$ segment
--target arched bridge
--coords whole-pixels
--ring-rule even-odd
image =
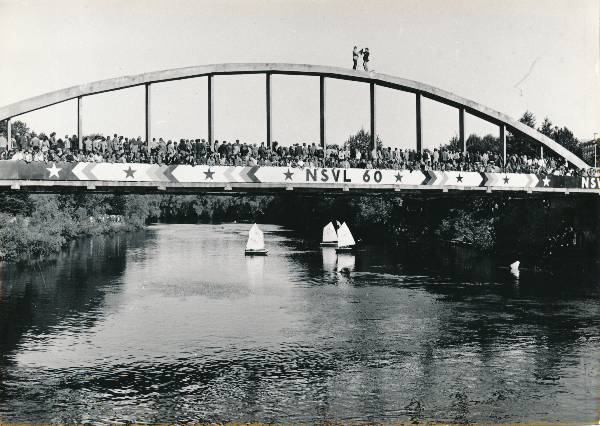
[[[181,186],[198,188],[216,186],[223,188],[281,187],[287,189],[333,185],[336,189],[367,188],[391,189],[420,187],[471,188],[488,189],[498,187],[531,191],[537,188],[548,190],[554,187],[560,190],[570,187],[581,189],[596,188],[598,181],[592,178],[585,185],[576,178],[568,184],[563,177],[545,177],[533,175],[462,172],[412,172],[410,178],[402,177],[404,172],[386,170],[366,172],[358,169],[348,169],[340,174],[334,169],[292,171],[271,167],[262,168],[190,166],[164,166],[144,164],[99,164],[87,163],[39,165],[22,163],[9,165],[4,162],[0,165],[0,186],[20,187],[25,186],[57,187],[63,185],[68,186],[107,187],[134,186],[163,188]],[[584,161],[548,137],[502,113],[452,93],[415,81],[373,72],[366,72],[336,67],[299,64],[257,63],[231,63],[188,67],[114,78],[67,88],[20,101],[0,108],[0,120],[9,120],[20,115],[74,99],[78,102],[77,122],[80,147],[82,143],[82,101],[87,96],[139,86],[145,86],[145,140],[151,140],[151,84],[207,76],[208,98],[208,141],[213,142],[213,77],[223,75],[265,74],[265,79],[267,147],[271,145],[271,75],[295,75],[320,77],[320,143],[324,148],[326,141],[325,86],[327,79],[340,79],[366,83],[370,88],[370,124],[371,148],[375,149],[376,121],[376,87],[385,87],[415,94],[416,128],[416,150],[423,151],[421,101],[423,96],[458,109],[459,139],[465,151],[464,116],[465,112],[497,125],[506,158],[506,131],[523,134],[580,168],[588,167]]]

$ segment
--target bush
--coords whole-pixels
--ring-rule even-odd
[[[483,250],[489,250],[493,249],[495,242],[495,238],[494,219],[488,218],[478,218],[472,213],[461,210],[454,210],[447,218],[443,219],[436,232],[441,237],[447,240],[452,240],[472,245]]]

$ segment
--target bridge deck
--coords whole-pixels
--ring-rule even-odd
[[[124,192],[215,192],[229,191],[267,193],[283,191],[375,193],[401,191],[486,191],[506,191],[532,193],[600,193],[600,177],[582,177],[508,173],[486,173],[482,172],[356,169],[304,168],[260,166],[248,167],[239,166],[177,165],[168,165],[128,163],[27,163],[20,161],[0,161],[0,189],[5,189],[54,192],[81,190]]]

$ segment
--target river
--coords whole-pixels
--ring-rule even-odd
[[[96,237],[76,241],[54,260],[35,264],[0,264],[0,422],[49,422],[74,423],[222,421],[301,422],[320,420],[372,421],[421,420],[488,422],[551,421],[597,422],[599,413],[600,281],[597,271],[578,264],[564,270],[538,271],[523,266],[518,278],[492,258],[473,254],[463,248],[364,247],[353,255],[340,256],[279,226],[263,225],[269,256],[246,258],[243,251],[249,224],[217,225],[154,225],[138,233]]]

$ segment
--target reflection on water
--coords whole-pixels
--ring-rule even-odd
[[[323,270],[327,272],[331,272],[336,270],[337,258],[337,253],[335,252],[335,248],[331,247],[321,247],[322,256],[322,260]]]
[[[341,253],[337,255],[337,272],[348,273],[354,271],[356,258],[354,254],[348,253]]]
[[[506,263],[462,249],[420,250],[414,247],[365,247],[353,254],[336,254],[334,248],[320,248],[277,226],[261,225],[270,252],[268,257],[245,257],[244,247],[249,225],[226,225],[159,225],[140,233],[79,240],[54,261],[32,266],[1,265],[0,296],[0,421],[60,422],[261,421],[305,422],[313,420],[419,420],[499,422],[554,421],[596,422],[600,339],[600,292],[597,271],[578,265],[542,272],[523,265],[517,279]]]
[[[261,285],[264,280],[265,256],[246,256],[246,270],[248,281],[251,286],[257,286]]]

